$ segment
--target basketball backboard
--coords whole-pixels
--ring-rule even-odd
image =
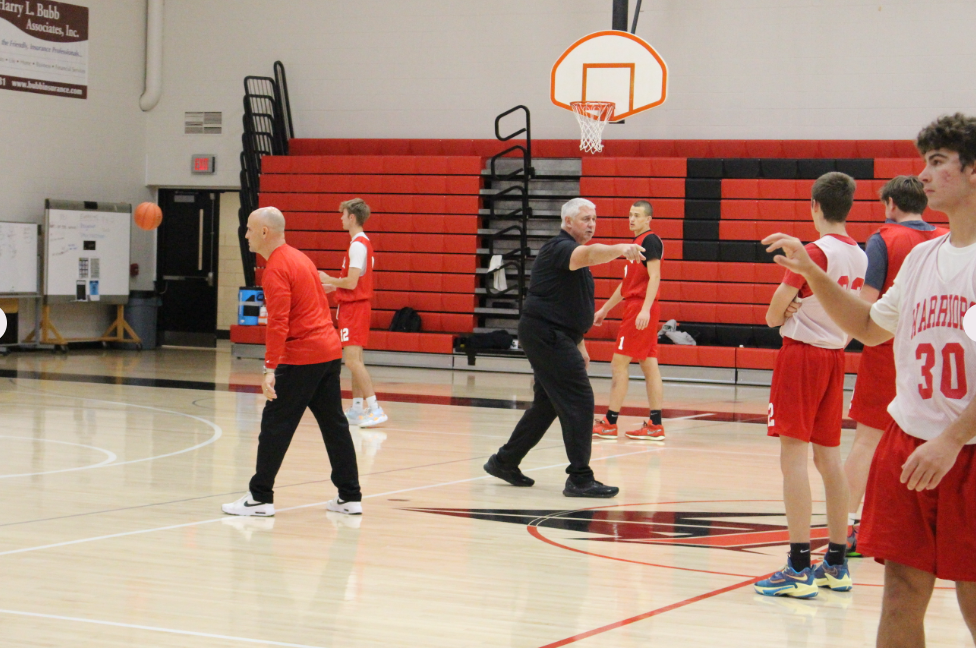
[[[633,34],[621,31],[601,31],[586,36],[577,41],[563,53],[552,68],[551,79],[551,99],[554,104],[570,111],[572,102],[614,102],[615,108],[611,121],[617,121],[659,105],[665,101],[667,90],[667,67],[664,61],[648,43]]]

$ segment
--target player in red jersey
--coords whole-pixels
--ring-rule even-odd
[[[345,255],[339,277],[332,277],[323,272],[318,273],[326,292],[336,292],[338,329],[343,351],[343,360],[352,375],[353,406],[345,413],[350,424],[362,427],[371,427],[387,421],[388,417],[377,402],[372,382],[363,360],[363,348],[368,342],[371,319],[371,301],[373,294],[373,279],[374,255],[372,245],[363,228],[371,213],[368,204],[360,198],[356,198],[340,203],[341,225],[350,234],[351,244]]]
[[[844,466],[850,490],[848,524],[848,556],[861,556],[857,549],[858,513],[865,490],[872,458],[884,431],[893,421],[886,408],[895,396],[895,369],[892,342],[865,347],[862,353],[849,415],[857,424],[854,442]],[[885,207],[885,224],[869,238],[867,245],[868,267],[860,297],[869,303],[874,303],[890,288],[908,253],[919,243],[944,235],[948,230],[927,223],[921,218],[928,201],[921,181],[913,176],[898,176],[888,181],[881,190],[880,197]]]
[[[755,590],[766,596],[816,597],[819,585],[843,592],[853,587],[846,560],[846,515],[848,491],[841,460],[840,449],[845,363],[844,350],[850,338],[830,319],[803,277],[788,270],[772,299],[765,319],[770,327],[780,326],[784,346],[777,353],[768,408],[768,435],[780,438],[780,454],[790,546],[788,564],[784,569],[756,583]],[[846,233],[846,220],[853,203],[856,182],[844,173],[832,172],[821,176],[812,186],[811,216],[821,238],[805,246],[808,253],[833,282],[855,295],[861,289],[867,266],[866,255]],[[824,482],[830,542],[822,564],[812,567],[810,535],[812,499],[808,469],[809,448],[812,444],[815,464]]]
[[[800,241],[781,233],[763,239],[769,250],[781,249],[786,253],[775,258],[779,264],[804,275],[831,318],[848,333],[870,346],[892,339],[896,371],[896,396],[887,409],[894,421],[883,436],[870,468],[860,538],[862,553],[884,562],[885,573],[882,609],[877,641],[878,648],[925,645],[924,618],[937,578],[955,581],[957,600],[971,634],[976,639],[976,471],[976,340],[968,336],[963,325],[967,312],[976,307],[976,118],[959,113],[939,118],[920,132],[915,144],[927,163],[920,178],[931,208],[947,214],[951,233],[920,244],[910,252],[890,289],[872,306],[845,293],[811,262]]]
[[[632,243],[641,245],[644,250],[645,264],[628,263],[625,267],[623,280],[605,304],[596,313],[593,326],[600,326],[613,308],[623,299],[624,303],[623,319],[616,342],[616,351],[611,359],[612,379],[609,409],[605,417],[597,421],[593,428],[593,435],[604,438],[616,438],[619,412],[627,393],[629,381],[629,365],[633,359],[638,360],[645,377],[647,395],[650,411],[649,419],[638,429],[624,433],[628,438],[661,442],[666,439],[661,417],[663,398],[663,386],[657,359],[657,335],[660,316],[660,307],[658,302],[663,242],[650,228],[653,210],[649,202],[641,200],[633,204],[629,213],[629,226],[635,237]]]

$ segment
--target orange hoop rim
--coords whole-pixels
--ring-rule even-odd
[[[616,106],[615,102],[601,101],[579,101],[575,102],[571,102],[570,105],[574,112],[587,118],[608,121],[612,119]],[[593,117],[588,114],[589,110],[597,111],[598,117]],[[609,111],[605,116],[605,111],[609,109]]]

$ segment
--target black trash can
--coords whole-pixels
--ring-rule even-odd
[[[154,291],[131,291],[128,303],[125,307],[125,319],[141,339],[143,349],[154,349],[157,345],[157,319],[158,309],[161,305],[161,300]],[[125,344],[126,348],[135,348],[135,345]]]

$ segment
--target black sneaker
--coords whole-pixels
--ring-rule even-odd
[[[594,480],[582,485],[577,485],[572,482],[571,478],[567,478],[566,484],[563,493],[567,497],[594,498],[611,498],[617,495],[619,491],[618,487],[604,485],[600,482]]]
[[[505,481],[513,486],[520,487],[530,487],[534,485],[534,480],[524,475],[517,467],[513,468],[508,468],[501,465],[497,459],[497,455],[492,455],[484,466],[484,470],[489,474]]]

